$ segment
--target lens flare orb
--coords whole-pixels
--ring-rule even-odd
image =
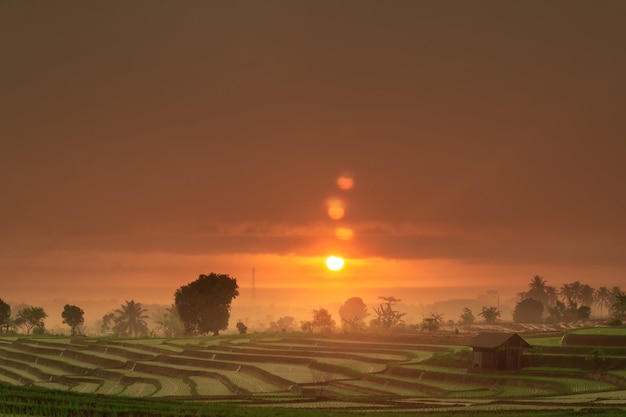
[[[344,227],[340,227],[336,229],[335,230],[335,237],[341,240],[347,241],[352,239],[354,235],[354,233],[352,229]]]
[[[337,180],[337,186],[342,190],[348,190],[352,189],[354,185],[354,181],[353,178],[346,176],[340,176]]]
[[[339,220],[343,218],[345,214],[345,203],[341,199],[335,198],[331,198],[326,201],[327,211],[328,216],[333,220]]]

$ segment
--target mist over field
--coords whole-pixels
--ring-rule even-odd
[[[380,304],[380,297],[392,296],[402,301],[397,304],[397,309],[406,314],[403,319],[406,324],[419,324],[424,317],[434,313],[443,314],[444,321],[452,320],[457,322],[464,307],[468,307],[477,315],[483,306],[499,306],[502,311],[502,320],[510,320],[512,311],[515,305],[517,292],[525,290],[525,288],[509,287],[495,289],[491,287],[404,288],[335,288],[331,289],[309,288],[258,288],[244,287],[239,289],[240,295],[233,300],[229,326],[225,333],[236,332],[235,324],[239,320],[243,321],[251,331],[265,331],[271,322],[285,316],[293,316],[299,331],[300,321],[311,320],[313,310],[323,308],[328,310],[340,329],[341,321],[337,310],[348,298],[359,297],[363,299],[371,315],[366,321],[375,317],[372,309]],[[154,294],[149,291],[141,291],[145,297],[126,297],[120,292],[120,298],[90,299],[86,296],[82,299],[72,298],[6,300],[11,306],[15,314],[24,305],[43,307],[49,317],[45,321],[48,331],[68,333],[70,328],[62,323],[61,313],[65,304],[77,305],[85,311],[85,331],[86,335],[99,333],[99,327],[102,316],[118,308],[127,300],[132,299],[148,309],[148,326],[151,330],[156,327],[155,322],[173,302],[173,289],[169,304],[162,302],[155,302]]]

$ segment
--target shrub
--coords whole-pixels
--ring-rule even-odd
[[[246,334],[247,332],[247,327],[242,321],[238,321],[236,325],[236,329],[237,328],[239,333],[242,334]]]
[[[586,357],[586,361],[588,366],[591,370],[599,370],[604,368],[606,363],[606,357],[604,351],[601,349],[595,349],[590,352],[590,354]]]
[[[617,327],[622,326],[623,323],[621,319],[617,318],[614,318],[610,320],[606,323],[610,326],[614,326]]]

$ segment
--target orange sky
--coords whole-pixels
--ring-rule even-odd
[[[248,288],[253,267],[258,287],[518,287],[521,292],[536,273],[555,286],[578,279],[593,286],[622,284],[626,270],[626,169],[626,77],[626,3],[618,1],[332,2],[111,2],[80,4],[62,1],[39,3],[0,2],[0,298],[17,302],[54,298],[90,300],[107,299],[170,303],[173,292],[202,273],[228,272]],[[332,252],[348,259],[342,272],[327,272],[323,259]],[[327,211],[333,198],[343,202],[344,217],[330,220]],[[349,172],[355,185],[349,190],[339,188],[337,177]],[[342,240],[335,236],[337,226],[352,230],[352,239]]]

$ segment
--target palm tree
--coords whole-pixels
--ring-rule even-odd
[[[563,284],[559,292],[561,296],[564,303],[569,307],[573,307],[577,306],[577,287],[575,286],[576,282],[571,284]]]
[[[135,303],[133,299],[130,301],[126,301],[126,305],[121,305],[120,309],[115,310],[115,325],[113,326],[113,330],[116,335],[129,336],[136,336],[148,334],[148,328],[145,319],[150,317],[144,314],[148,310],[142,308],[141,303]]]
[[[490,307],[482,306],[482,312],[478,314],[484,319],[486,323],[495,323],[501,315],[501,311],[499,311],[497,307],[494,306]]]
[[[547,281],[543,279],[543,276],[535,275],[532,279],[529,285],[529,290],[527,293],[527,298],[533,298],[537,300],[542,302],[544,305],[547,304],[546,289],[546,285]]]
[[[593,300],[593,288],[586,284],[581,284],[578,280],[569,284],[566,284],[562,287],[568,302],[571,305],[577,306],[580,305],[585,305],[589,306]]]
[[[429,331],[433,332],[439,330],[440,327],[443,320],[443,314],[439,314],[431,313],[431,317],[424,318],[421,324],[421,329],[425,331]]]
[[[608,309],[611,305],[611,299],[612,301],[611,293],[607,287],[601,287],[594,293],[594,298],[595,304],[599,305],[600,309],[600,318],[604,317],[603,316],[603,307]]]
[[[556,288],[552,286],[547,286],[546,289],[547,298],[548,304],[547,302],[547,307],[555,306],[558,300],[558,293]]]
[[[611,303],[613,303],[622,293],[622,291],[620,287],[618,286],[614,286],[610,291]]]
[[[547,281],[542,278],[544,277],[537,275],[535,275],[532,279],[529,285],[530,289],[531,292],[544,293]]]
[[[612,299],[612,303],[610,308],[615,318],[623,318],[626,314],[626,293],[622,292],[619,294],[614,294],[614,298]]]
[[[180,336],[184,334],[184,326],[178,315],[178,313],[175,306],[172,306],[168,308],[167,307],[165,312],[160,319],[156,320],[156,322],[159,326],[152,332],[161,331],[165,337],[169,338],[174,337]]]
[[[581,304],[585,306],[591,306],[594,302],[595,291],[592,287],[587,284],[582,284],[580,288],[579,295]]]

